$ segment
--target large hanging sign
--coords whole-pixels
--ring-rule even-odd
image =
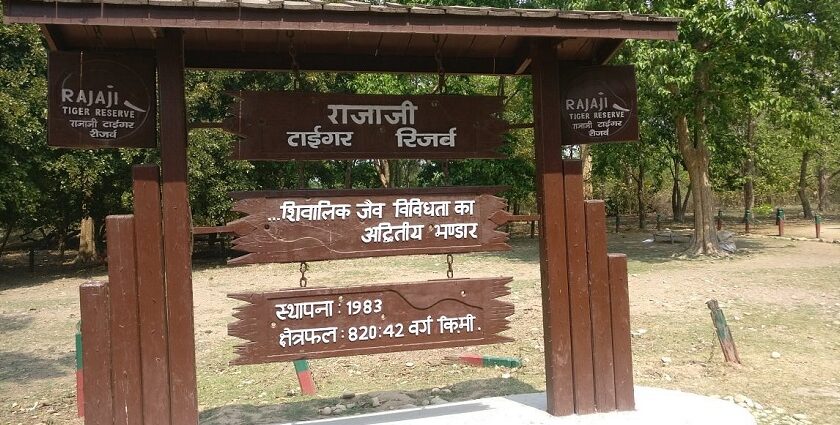
[[[639,132],[637,102],[637,90],[634,67],[630,66],[599,66],[575,68],[563,73],[561,87],[562,143],[568,145],[606,142],[635,141],[639,139]]]
[[[503,106],[502,97],[426,95],[417,96],[365,95],[243,91],[232,94],[236,99],[222,128],[240,137],[233,147],[232,158],[244,160],[292,160],[413,158],[420,159],[497,158],[503,156],[498,151],[508,124],[500,119]]]
[[[156,133],[155,62],[153,56],[137,54],[74,52],[49,52],[49,129],[48,142],[50,146],[79,148],[132,147],[152,148],[156,146]]]
[[[239,320],[229,325],[229,335],[250,341],[236,348],[237,357],[230,364],[252,364],[365,354],[499,343],[513,340],[498,334],[508,328],[508,317],[514,313],[513,305],[496,299],[510,293],[507,285],[513,278],[460,279],[338,288],[293,289],[272,293],[245,293],[228,296],[249,303],[237,308],[234,316]]]
[[[497,187],[450,187],[421,189],[335,190],[305,190],[246,192],[232,193],[235,200],[233,209],[248,215],[227,225],[236,235],[232,248],[249,254],[229,260],[229,264],[308,261],[400,255],[454,253],[509,250],[506,233],[494,229],[508,221],[510,214],[505,211],[506,201],[493,195],[502,189]]]

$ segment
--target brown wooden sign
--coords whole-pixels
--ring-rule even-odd
[[[498,343],[513,340],[498,334],[508,328],[508,317],[514,313],[514,305],[496,299],[510,293],[507,285],[513,278],[459,279],[337,288],[292,289],[271,293],[250,293],[230,294],[229,297],[247,302],[245,306],[238,307],[233,315],[239,320],[229,325],[229,335],[250,341],[236,348],[237,357],[230,364],[250,364],[355,355]]]
[[[227,262],[231,264],[310,261],[383,256],[509,250],[506,233],[494,229],[508,221],[510,214],[505,211],[506,201],[493,195],[502,189],[498,187],[448,187],[417,189],[342,190],[303,190],[240,192],[231,194],[236,200],[233,209],[248,215],[227,225],[238,236],[233,242],[233,249],[250,253]]]
[[[90,52],[49,52],[49,145],[59,147],[90,148],[113,147],[137,147],[152,148],[156,146],[155,60],[151,55]]]
[[[333,94],[282,92],[257,92],[243,91],[232,94],[237,98],[231,108],[231,117],[223,122],[223,129],[240,137],[233,147],[232,158],[246,160],[291,160],[412,158],[433,159],[482,158],[497,158],[503,156],[498,152],[507,124],[500,119],[503,106],[502,97],[432,95],[412,96]]]
[[[575,68],[564,74],[561,83],[562,142],[567,145],[604,142],[635,141],[639,139],[639,132],[637,102],[637,90],[634,67],[629,66],[599,66]]]

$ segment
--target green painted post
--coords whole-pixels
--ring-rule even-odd
[[[751,230],[751,226],[752,216],[751,210],[747,209],[745,212],[744,220],[745,224],[745,233],[749,234]]]
[[[76,325],[75,342],[76,377],[77,413],[78,417],[84,417],[84,402],[83,379],[83,359],[82,355],[83,349],[82,344],[81,321],[78,321]]]
[[[815,220],[815,224],[816,238],[820,240],[820,230],[822,218],[820,215],[815,215],[814,220]]]

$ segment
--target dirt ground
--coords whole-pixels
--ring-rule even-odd
[[[840,245],[829,242],[840,237],[840,226],[834,221],[823,224],[824,242],[789,239],[809,237],[813,224],[788,222],[785,238],[773,237],[775,226],[759,225],[752,234],[737,236],[738,253],[726,258],[700,260],[679,258],[683,243],[642,243],[651,233],[625,232],[610,235],[610,251],[629,254],[635,383],[728,398],[748,407],[761,424],[838,424],[840,416]],[[274,290],[298,285],[298,264],[270,264],[231,268],[220,259],[197,260],[194,267],[195,319],[201,423],[209,425],[263,423],[317,418],[324,407],[344,406],[340,414],[352,414],[380,409],[545,390],[537,240],[522,236],[513,238],[511,252],[455,255],[455,277],[513,276],[511,300],[517,307],[508,334],[515,342],[495,345],[317,360],[310,363],[319,391],[314,397],[300,395],[293,366],[289,363],[229,367],[237,340],[226,335],[235,301],[225,297],[230,292]],[[78,286],[89,279],[105,279],[105,267],[82,269],[60,263],[53,253],[38,253],[36,273],[28,273],[23,253],[6,254],[0,261],[0,424],[82,424],[75,416],[74,333],[79,316]],[[443,255],[402,257],[310,263],[309,286],[333,286],[445,278],[445,259]],[[728,318],[743,366],[724,365],[705,301],[717,298]],[[465,352],[520,357],[524,366],[516,369],[469,367],[445,362],[443,357]],[[339,397],[346,392],[356,396],[346,401]]]

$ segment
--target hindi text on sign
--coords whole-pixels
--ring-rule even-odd
[[[495,228],[505,223],[510,216],[505,210],[505,201],[493,195],[501,188],[489,187],[449,188],[310,191],[249,192],[235,193],[234,210],[248,215],[228,224],[237,236],[233,243],[233,249],[248,253],[229,262],[235,264],[262,262],[288,262],[400,255],[508,250],[507,235]]]
[[[258,92],[242,91],[231,94],[237,99],[231,107],[231,117],[223,122],[223,129],[239,136],[232,153],[233,159],[262,160],[367,159],[402,158],[444,159],[501,157],[502,134],[507,130],[507,124],[500,118],[503,106],[501,97],[432,95],[416,96],[330,94],[279,92]]]
[[[237,308],[234,316],[239,320],[229,325],[229,334],[249,341],[236,348],[238,356],[232,364],[248,364],[436,348],[497,343],[511,340],[499,333],[508,328],[507,317],[513,313],[513,305],[497,299],[509,294],[508,284],[513,278],[482,278],[478,279],[454,279],[409,283],[332,288],[293,289],[270,293],[245,293],[228,296],[249,303]]]

